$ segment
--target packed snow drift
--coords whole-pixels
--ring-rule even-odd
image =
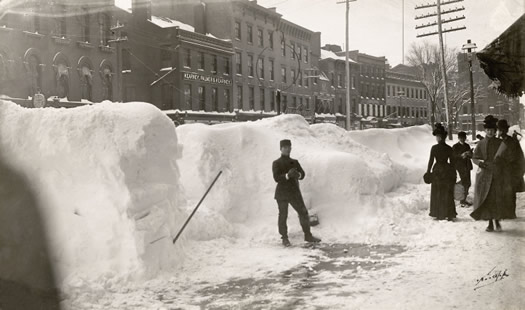
[[[106,281],[150,277],[179,263],[182,258],[184,240],[173,247],[171,239],[187,216],[180,208],[184,200],[176,160],[180,153],[174,124],[154,106],[144,103],[132,103],[120,104],[104,103],[71,109],[27,109],[10,102],[0,101],[0,156],[9,166],[23,174],[30,183],[38,202],[43,224],[33,223],[39,219],[28,217],[4,204],[0,211],[1,225],[0,278],[30,284],[34,283],[37,265],[24,258],[24,248],[37,247],[42,240],[20,237],[26,227],[43,225],[47,231],[52,264],[56,270],[59,285],[64,283],[77,286],[96,280]]]
[[[380,232],[381,225],[391,220],[379,220],[380,214],[389,207],[384,195],[405,183],[420,183],[428,161],[428,151],[434,142],[428,126],[388,130],[369,130],[361,132],[349,132],[332,124],[321,124],[309,125],[302,117],[295,115],[284,115],[272,118],[253,122],[214,125],[190,124],[177,127],[177,134],[183,150],[179,165],[186,196],[190,201],[197,201],[218,172],[222,170],[223,174],[202,206],[190,227],[190,239],[205,240],[222,237],[231,237],[252,240],[278,240],[276,220],[277,216],[277,206],[273,197],[275,186],[271,171],[272,161],[280,156],[279,141],[285,138],[292,139],[292,158],[298,159],[306,172],[306,178],[300,183],[307,208],[320,217],[322,231],[332,237],[353,236],[355,241],[381,238],[388,231]],[[296,233],[300,231],[295,213],[290,212],[291,223]],[[426,207],[425,200],[414,195],[416,205],[422,208]]]

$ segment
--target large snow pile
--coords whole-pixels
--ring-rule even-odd
[[[57,270],[59,283],[81,285],[87,281],[104,279],[109,282],[152,275],[179,262],[182,254],[181,243],[174,247],[170,239],[180,227],[186,215],[179,209],[183,199],[179,184],[179,174],[176,162],[179,152],[175,128],[172,122],[156,108],[147,103],[134,103],[118,104],[104,103],[72,109],[25,109],[10,102],[0,101],[0,149],[3,157],[10,165],[24,174],[30,182],[40,203],[40,211],[50,242],[51,262]],[[31,284],[37,267],[24,260],[23,246],[38,248],[39,239],[17,239],[15,232],[36,225],[33,218],[4,218],[0,233],[9,235],[0,236],[3,243],[0,248],[0,278]],[[3,205],[0,215],[21,213],[7,211],[7,206]]]
[[[363,132],[348,132],[334,125],[326,124],[309,125],[301,116],[284,115],[254,122],[224,124],[211,126],[199,124],[177,126],[177,134],[183,147],[183,155],[179,162],[181,177],[187,198],[192,201],[197,201],[218,172],[222,169],[223,175],[203,204],[190,227],[189,236],[197,240],[207,240],[219,237],[233,237],[246,240],[278,238],[277,229],[277,207],[273,197],[275,186],[272,176],[272,161],[280,157],[279,140],[285,138],[292,139],[292,157],[298,159],[306,172],[306,177],[301,186],[307,207],[321,218],[323,234],[331,236],[353,235],[355,240],[366,240],[381,233],[380,214],[389,206],[385,202],[386,194],[407,182],[420,182],[428,160],[428,153],[434,141],[428,126],[388,130],[374,130]],[[290,211],[289,227],[292,234],[300,233],[295,213]],[[423,198],[419,197],[420,203],[412,201],[419,207],[427,207]],[[413,153],[414,146],[426,151]]]

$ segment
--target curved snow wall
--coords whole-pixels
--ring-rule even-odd
[[[32,228],[42,226],[47,236],[51,264],[55,269],[59,285],[64,281],[78,285],[94,280],[114,281],[152,276],[178,263],[181,258],[183,240],[173,247],[171,239],[182,224],[186,215],[179,209],[183,200],[176,161],[179,153],[175,128],[172,121],[149,103],[104,103],[72,109],[25,109],[10,102],[0,101],[0,155],[7,166],[23,175],[32,189],[27,190],[34,194],[36,210],[43,222],[37,224],[38,217],[27,216],[27,203],[12,203],[22,194],[16,184],[4,179],[2,183],[12,187],[2,191],[0,214],[0,278],[40,287],[47,286],[46,275],[40,274],[38,269],[42,264],[40,254],[42,238],[34,238],[35,233]],[[12,200],[8,204],[4,198],[10,192]]]
[[[218,172],[222,170],[223,174],[189,226],[189,235],[192,239],[205,240],[223,237],[258,239],[278,238],[277,229],[277,207],[274,198],[275,183],[272,176],[272,161],[280,156],[279,141],[285,138],[292,139],[292,158],[298,159],[306,172],[306,177],[300,184],[307,207],[321,218],[323,230],[329,225],[335,234],[359,233],[366,229],[376,232],[378,223],[373,221],[363,222],[377,217],[385,205],[384,196],[404,183],[420,183],[427,164],[430,147],[434,142],[428,126],[397,129],[350,132],[331,124],[319,124],[309,125],[302,117],[294,115],[282,115],[274,118],[252,122],[223,124],[210,126],[201,124],[188,124],[177,127],[179,143],[183,145],[183,155],[179,162],[181,177],[187,198],[193,202],[197,201]],[[295,232],[299,231],[295,213],[290,206],[289,217]],[[349,229],[353,224],[362,231]]]

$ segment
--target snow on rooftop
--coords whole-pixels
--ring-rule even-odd
[[[346,61],[344,56],[339,56],[332,52],[327,50],[321,49],[321,59],[330,59]],[[349,62],[354,63],[358,63],[356,62],[350,58],[349,57]]]
[[[183,30],[194,32],[195,28],[192,26],[181,22],[176,20],[171,19],[166,17],[152,16],[151,18],[151,22],[158,26],[162,28],[168,28],[177,27]]]

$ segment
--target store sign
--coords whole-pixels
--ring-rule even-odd
[[[194,81],[198,81],[208,83],[224,85],[228,85],[226,86],[232,85],[232,80],[230,79],[226,79],[222,77],[209,76],[195,73],[185,73],[187,72],[183,73],[183,79],[185,80]]]

